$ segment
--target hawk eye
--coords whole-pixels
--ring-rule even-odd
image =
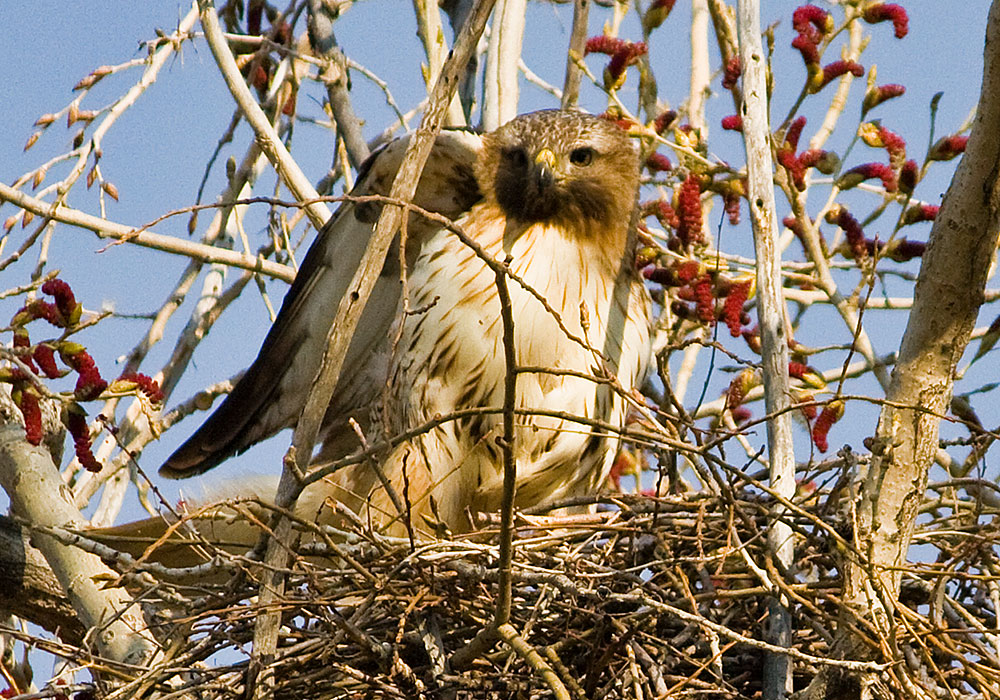
[[[570,162],[575,165],[580,166],[588,166],[592,162],[594,155],[594,149],[587,147],[581,147],[573,150],[570,155]]]
[[[505,150],[503,153],[504,158],[511,163],[514,167],[522,168],[527,165],[527,155],[523,148],[511,148]]]

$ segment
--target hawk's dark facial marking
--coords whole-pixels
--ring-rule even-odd
[[[567,117],[566,112],[544,111],[517,118],[484,138],[484,150],[477,167],[477,173],[485,198],[495,200],[506,216],[524,223],[556,223],[581,226],[582,230],[613,227],[628,220],[638,182],[638,160],[632,144],[625,133],[613,123],[577,112]]]

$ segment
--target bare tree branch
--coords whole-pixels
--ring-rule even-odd
[[[768,93],[766,86],[767,64],[760,37],[759,5],[757,0],[739,0],[738,25],[741,64],[743,68],[743,99],[742,112],[748,176],[748,197],[754,234],[759,321],[763,370],[765,404],[768,415],[774,416],[767,424],[769,469],[771,486],[781,497],[790,498],[795,490],[795,468],[790,415],[785,411],[790,404],[790,387],[788,371],[788,347],[782,290],[780,250],[778,246],[778,225],[773,184],[774,169],[771,154]],[[783,521],[784,509],[778,504],[773,509],[768,535],[769,549],[785,569],[791,565],[794,554],[791,528]],[[788,657],[769,654],[765,668],[764,697],[770,699],[781,698],[791,691],[791,665]],[[791,619],[787,599],[771,597],[769,601],[769,642],[784,647],[791,646]],[[706,24],[708,16],[706,7],[703,11]]]

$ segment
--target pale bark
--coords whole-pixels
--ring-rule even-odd
[[[958,167],[933,226],[916,287],[914,302],[877,430],[870,467],[863,477],[857,508],[856,546],[863,558],[847,566],[844,599],[848,605],[835,648],[840,656],[856,658],[867,653],[850,635],[850,615],[868,619],[884,635],[893,626],[893,606],[898,597],[901,578],[929,471],[938,449],[939,417],[948,410],[956,366],[968,343],[984,295],[987,273],[996,250],[1000,215],[1000,0],[994,0],[988,18],[981,97],[965,154]],[[817,677],[806,695],[810,698],[856,697],[861,685],[826,670]]]
[[[97,556],[67,546],[52,537],[38,534],[32,537],[33,542],[43,554],[81,622],[93,639],[99,654],[113,660],[138,665],[149,663],[157,647],[145,627],[140,610],[123,589],[105,586],[100,581],[116,578],[116,573],[102,563]],[[77,529],[87,521],[73,503],[73,499],[49,453],[42,447],[28,444],[19,412],[5,389],[0,394],[0,483],[10,498],[13,511],[32,525]]]
[[[742,113],[747,163],[748,196],[755,243],[758,310],[761,344],[765,407],[770,418],[767,423],[768,453],[771,486],[779,496],[790,500],[795,490],[794,471],[795,467],[790,414],[787,410],[791,403],[788,370],[788,346],[783,310],[780,249],[777,242],[779,237],[773,182],[774,169],[771,152],[766,77],[767,64],[761,40],[759,5],[758,0],[740,0],[738,7],[739,50],[743,73],[743,98]],[[791,566],[794,552],[791,527],[782,520],[785,508],[776,504],[768,532],[769,553],[786,569]],[[792,635],[788,600],[775,592],[768,602],[769,620],[767,641],[778,646],[790,647]],[[765,662],[764,698],[783,698],[791,689],[792,674],[790,658],[771,654]]]

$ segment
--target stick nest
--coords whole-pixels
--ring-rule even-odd
[[[467,668],[455,668],[451,658],[494,619],[497,587],[497,529],[489,527],[464,537],[412,543],[363,533],[301,546],[289,574],[278,653],[257,679],[269,677],[279,698],[555,698],[554,672],[572,698],[758,698],[770,641],[768,605],[779,595],[791,611],[795,688],[802,689],[820,667],[838,656],[831,644],[838,623],[858,626],[873,662],[864,668],[843,668],[843,680],[899,697],[913,697],[917,689],[938,697],[1000,698],[996,527],[988,509],[948,485],[928,493],[914,552],[922,561],[903,570],[901,603],[880,627],[840,605],[842,569],[857,552],[852,543],[851,508],[847,487],[820,489],[801,498],[785,518],[795,532],[795,570],[780,572],[766,552],[765,538],[775,501],[760,489],[734,484],[716,496],[694,493],[656,498],[627,495],[597,499],[597,513],[540,520],[525,515],[518,520],[510,623],[518,639],[499,641]],[[143,598],[169,659],[146,672],[141,682],[180,697],[237,698],[243,694],[250,663],[259,569],[233,557],[224,576],[203,578],[195,585],[173,583],[163,576],[150,586],[150,572],[125,577],[130,588],[145,580]]]

